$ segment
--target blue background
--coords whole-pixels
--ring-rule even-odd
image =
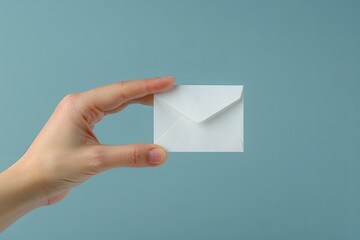
[[[1,135],[0,170],[4,170],[21,157],[44,124],[61,98],[68,93],[81,91],[120,80],[169,75],[176,76],[178,84],[243,84],[245,88],[245,153],[171,153],[167,165],[154,169],[115,169],[97,176],[72,191],[64,201],[54,206],[41,208],[29,214],[10,227],[0,238],[9,239],[231,239],[360,239],[360,163],[359,159],[360,139],[360,93],[360,4],[356,1],[150,1],[128,0],[124,1],[0,1],[0,93]],[[102,143],[117,144],[152,141],[152,109],[144,106],[132,106],[120,113],[106,118],[95,129]]]

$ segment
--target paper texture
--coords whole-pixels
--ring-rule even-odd
[[[154,95],[154,143],[163,147],[170,152],[244,152],[244,113],[243,86],[239,85],[177,85],[172,90]]]

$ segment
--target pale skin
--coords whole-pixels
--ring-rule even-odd
[[[112,168],[133,167],[152,167],[159,166],[165,162],[167,158],[166,151],[160,146],[152,144],[134,144],[118,146],[103,145],[98,140],[93,131],[94,125],[102,119],[105,115],[115,113],[120,111],[130,104],[137,103],[148,105],[153,105],[153,94],[169,90],[174,86],[174,77],[162,77],[160,78],[151,78],[142,80],[122,81],[80,93],[69,94],[61,100],[48,121],[24,155],[8,169],[0,173],[0,233],[22,216],[35,209],[43,206],[55,204],[63,199],[71,189],[97,174]]]

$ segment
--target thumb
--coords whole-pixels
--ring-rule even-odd
[[[99,145],[90,147],[91,157],[90,163],[91,167],[98,168],[93,170],[104,171],[112,168],[131,167],[145,167],[158,166],[162,164],[166,161],[167,157],[167,153],[164,149],[157,145],[151,144],[133,144],[129,145],[114,146],[104,145]]]

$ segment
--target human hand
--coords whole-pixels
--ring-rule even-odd
[[[111,168],[126,167],[151,167],[161,165],[167,158],[165,150],[155,144],[134,144],[122,146],[101,145],[93,132],[94,125],[102,119],[105,115],[118,112],[131,103],[137,103],[152,105],[153,99],[153,94],[171,89],[174,84],[174,78],[168,77],[140,80],[116,82],[112,84],[80,93],[71,94],[62,99],[50,118],[23,157],[7,170],[0,174],[0,231],[24,214],[37,207],[56,203],[63,199],[72,188],[80,184],[92,176]]]

